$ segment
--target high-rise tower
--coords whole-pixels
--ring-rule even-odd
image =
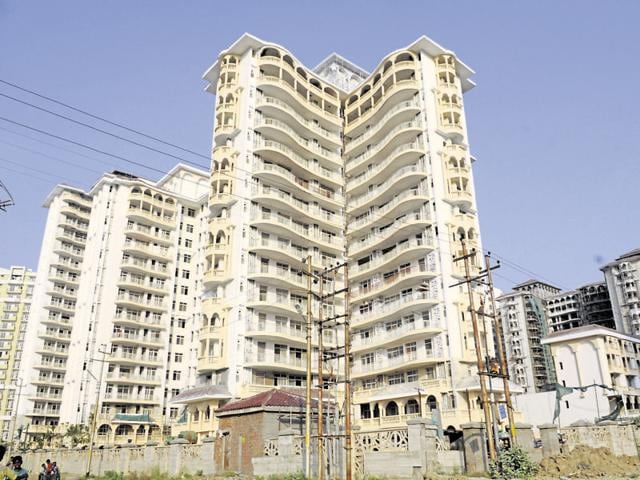
[[[208,91],[216,96],[213,141],[209,231],[198,369],[201,384],[225,384],[232,394],[242,396],[269,386],[303,386],[306,352],[304,324],[295,304],[306,310],[306,266],[302,260],[311,255],[314,271],[348,260],[351,283],[350,315],[353,332],[353,376],[355,415],[363,426],[391,425],[436,408],[445,427],[480,417],[473,336],[467,293],[463,286],[449,287],[463,278],[464,268],[452,258],[461,254],[463,239],[468,249],[481,252],[472,170],[462,96],[473,86],[472,71],[450,51],[423,37],[407,47],[388,54],[371,74],[333,53],[314,70],[307,68],[284,48],[245,34],[224,52],[205,74]],[[481,331],[482,340],[492,349],[491,332]],[[472,271],[476,273],[480,258],[472,258]]]

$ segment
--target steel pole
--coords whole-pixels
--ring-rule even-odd
[[[311,359],[312,353],[312,256],[308,254],[307,259],[307,308],[306,331],[306,342],[307,346],[306,363],[306,398],[305,421],[305,478],[311,479],[311,455],[310,448],[311,444],[310,440],[311,436],[311,403],[312,363]]]

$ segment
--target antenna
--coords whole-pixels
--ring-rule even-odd
[[[4,191],[8,197],[8,199],[4,199],[0,196],[0,211],[6,212],[6,208],[9,207],[14,206],[15,204],[14,200],[11,194],[5,185],[0,180],[0,195]]]

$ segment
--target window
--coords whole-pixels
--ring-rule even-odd
[[[185,239],[184,246],[188,248],[191,248],[193,244],[193,241],[189,239]]]
[[[190,217],[195,217],[195,209],[189,208],[187,210],[187,216]]]
[[[174,342],[178,345],[183,345],[185,337],[182,335],[176,335],[175,340],[176,338],[176,342]]]
[[[175,353],[174,356],[174,362],[177,363],[182,363],[183,358],[183,354],[181,353]]]
[[[366,365],[370,365],[374,363],[374,354],[372,353],[368,353],[361,356],[361,363],[363,366]]]
[[[175,407],[171,407],[173,408],[170,408],[170,413],[169,415],[171,419],[175,419],[178,417],[178,413],[179,409]]]
[[[177,380],[176,381],[180,380],[181,376],[181,372],[179,371],[174,370],[172,376],[173,380]]]
[[[387,353],[388,357],[389,360],[397,358],[402,357],[403,353],[403,346],[397,346],[399,347],[395,347],[387,349]]]
[[[185,295],[189,295],[188,294],[189,291],[188,286],[181,286],[180,288],[181,294]]]
[[[389,385],[395,385],[404,383],[404,374],[402,373],[397,373],[388,376],[388,381]]]
[[[416,370],[411,370],[407,372],[407,382],[417,382],[418,380],[418,371]]]
[[[187,279],[191,278],[190,277],[190,271],[188,270],[182,270],[182,278]]]
[[[178,319],[178,324],[177,322],[178,328],[186,328],[186,320],[184,319]]]
[[[187,310],[187,303],[185,302],[180,302],[179,305],[179,311],[184,312]]]
[[[189,233],[193,233],[194,229],[194,226],[191,224],[186,224],[186,232]]]
[[[190,263],[191,259],[191,255],[187,254],[185,254],[184,253],[183,258],[184,263]]]
[[[559,366],[560,370],[563,370],[563,362],[559,362]]]

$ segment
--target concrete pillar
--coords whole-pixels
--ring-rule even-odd
[[[215,437],[207,436],[202,439],[201,456],[201,465],[203,465],[203,475],[215,475],[218,471],[214,457],[215,443]]]
[[[535,448],[534,443],[534,437],[532,427],[532,425],[524,423],[516,423],[516,443],[525,450],[533,461],[538,462],[542,460],[542,452],[540,448]]]
[[[464,452],[466,468],[467,474],[479,473],[483,473],[489,470],[487,445],[485,432],[484,423],[480,422],[471,422],[460,425],[463,431]]]
[[[557,425],[551,424],[543,424],[538,427],[540,434],[540,438],[542,442],[542,453],[543,457],[547,457],[556,455],[560,453],[560,446],[558,434],[558,429]]]
[[[277,441],[278,443],[278,456],[294,455],[294,450],[293,443],[294,439],[295,431],[290,429],[286,429],[279,433]]]

